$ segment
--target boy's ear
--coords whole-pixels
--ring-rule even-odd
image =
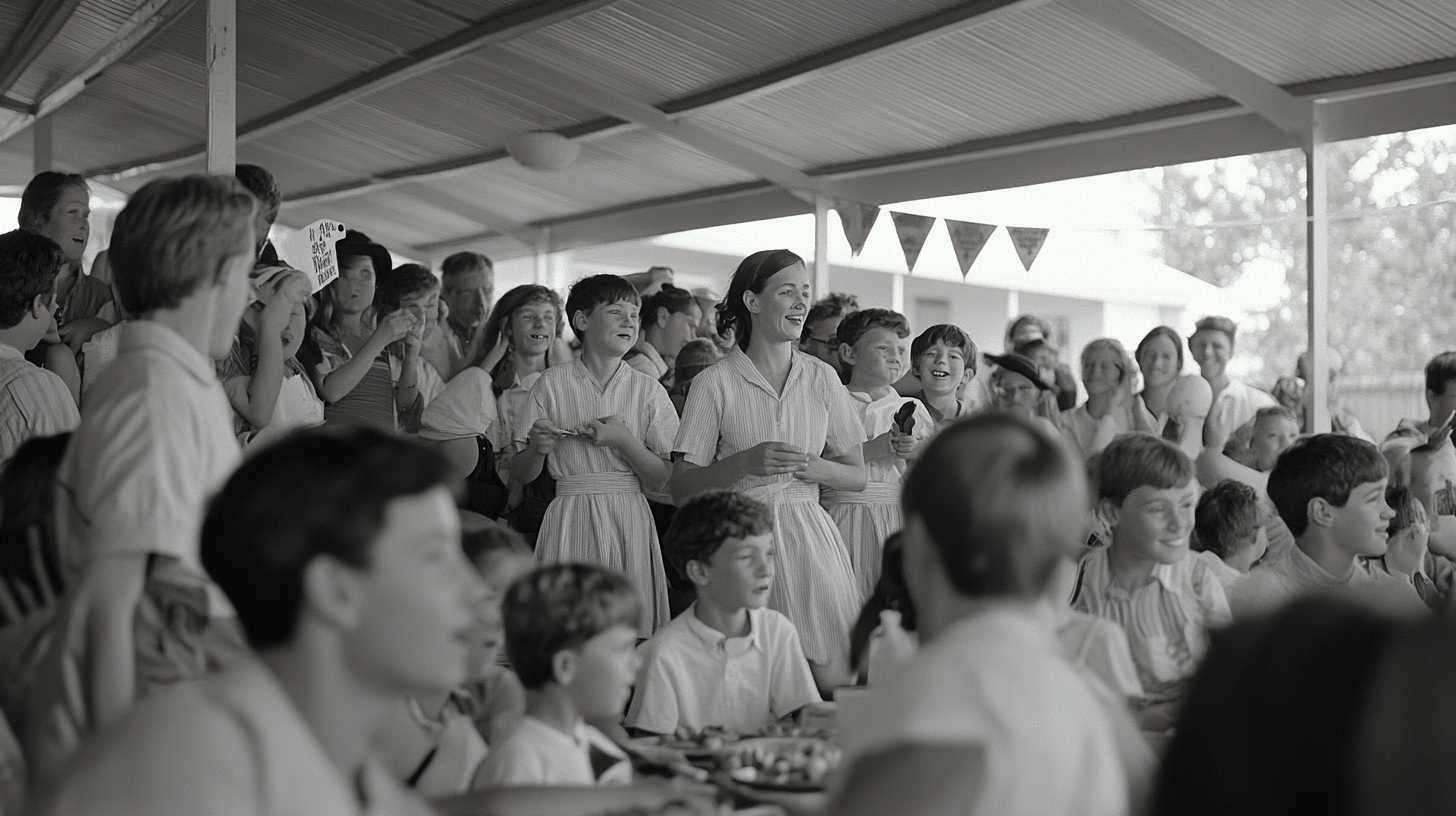
[[[1332,527],[1334,522],[1333,506],[1323,497],[1314,497],[1307,502],[1307,514],[1309,523],[1325,527]]]
[[[659,306],[653,316],[654,322],[650,325],[659,326],[665,326],[671,316],[671,312],[665,307]]]
[[[34,297],[29,307],[29,311],[31,316],[38,319],[49,319],[50,305],[53,297],[53,293],[41,293]]]
[[[302,579],[304,593],[303,609],[323,620],[335,628],[344,630],[351,629],[359,618],[363,592],[359,572],[328,556],[319,556],[312,559],[304,568]]]
[[[838,348],[838,352],[841,359],[845,364],[852,366],[856,364],[856,355],[853,346],[845,343],[841,343]]]
[[[689,560],[686,564],[685,572],[689,580],[696,586],[704,586],[710,582],[710,570],[708,566],[697,560]]]
[[[559,685],[566,686],[573,682],[578,669],[578,662],[577,655],[572,649],[562,649],[553,654],[551,661],[553,678]]]
[[[587,325],[588,315],[585,310],[578,310],[571,315],[571,326],[578,332],[585,332]]]
[[[1115,527],[1117,525],[1120,512],[1120,506],[1108,498],[1100,498],[1097,502],[1097,510],[1106,523],[1111,527]]]

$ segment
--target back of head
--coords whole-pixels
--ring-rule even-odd
[[[378,314],[385,315],[399,310],[405,301],[438,290],[441,284],[439,279],[430,270],[419,264],[410,263],[397,266],[392,269],[377,274],[374,305]],[[426,320],[433,320],[435,315],[426,315]]]
[[[21,322],[37,296],[54,292],[56,278],[64,258],[61,248],[49,237],[23,230],[14,230],[0,236],[0,329],[12,328]]]
[[[1236,552],[1238,543],[1247,539],[1260,525],[1259,499],[1252,487],[1231,479],[1225,479],[1207,490],[1200,497],[1195,511],[1194,540],[1195,548],[1212,553],[1223,558]]]
[[[674,384],[687,384],[704,370],[719,360],[718,349],[708,340],[699,338],[689,342],[682,347],[674,361]]]
[[[800,256],[786,249],[758,251],[744,258],[732,275],[727,293],[716,306],[717,314],[716,326],[719,334],[726,336],[730,330],[734,332],[737,345],[744,350],[748,349],[752,328],[752,318],[744,299],[745,292],[762,293],[769,279],[779,272],[797,264],[802,266],[804,262]],[[806,318],[807,325],[811,318]]]
[[[722,545],[729,539],[740,539],[773,532],[773,515],[766,505],[746,495],[731,491],[712,491],[694,497],[679,507],[662,539],[662,551],[667,560],[683,577],[687,577],[687,564],[691,561],[708,564]]]
[[[513,668],[526,689],[540,689],[553,679],[553,657],[562,650],[575,648],[614,626],[638,627],[642,611],[641,600],[626,578],[614,572],[585,564],[558,564],[542,567],[515,582],[508,591],[502,607],[505,625],[506,647]]]
[[[881,328],[890,330],[898,337],[902,339],[909,336],[909,322],[902,314],[888,309],[871,308],[852,312],[844,317],[836,332],[836,342],[853,346],[861,337],[872,329]]]
[[[1009,351],[1014,349],[1018,344],[1032,338],[1020,337],[1033,330],[1040,337],[1050,341],[1053,333],[1052,324],[1046,318],[1033,314],[1027,313],[1019,316],[1008,323],[1004,340],[1004,349]]]
[[[257,200],[259,208],[270,224],[276,220],[282,198],[280,186],[271,172],[261,166],[249,164],[238,164],[235,168],[234,176],[245,189]]]
[[[963,595],[1029,597],[1040,595],[1059,560],[1075,552],[1083,536],[1087,503],[1085,477],[1080,466],[1062,445],[1028,422],[996,412],[959,421],[935,436],[906,478],[901,499],[907,524],[918,517],[931,539],[950,584]]]
[[[1437,395],[1443,394],[1448,383],[1456,380],[1456,351],[1448,351],[1435,355],[1426,365],[1424,370],[1425,390]]]
[[[675,286],[669,283],[664,285],[656,292],[644,298],[641,305],[641,324],[643,328],[658,325],[658,311],[665,308],[669,314],[689,313],[697,303],[697,299],[687,290]]]
[[[449,278],[456,275],[474,272],[493,273],[493,263],[489,257],[481,253],[462,251],[446,257],[442,263],[441,272],[443,278]]]
[[[811,305],[805,320],[806,326],[825,319],[840,317],[859,310],[859,305],[857,297],[851,294],[839,292],[831,292]]]
[[[84,177],[79,174],[53,171],[44,171],[34,176],[23,191],[18,216],[18,222],[21,229],[34,232],[40,231],[48,221],[52,211],[66,188],[75,187],[89,192],[89,188]]]
[[[1337,507],[1344,507],[1354,489],[1363,484],[1377,482],[1388,477],[1386,460],[1372,443],[1354,437],[1337,434],[1319,434],[1296,442],[1281,454],[1269,475],[1267,491],[1281,518],[1295,537],[1303,535],[1309,527],[1308,504],[1312,499],[1320,498]]]
[[[1174,736],[1165,753],[1149,811],[1158,816],[1177,814],[1334,814],[1350,812],[1350,798],[1362,770],[1354,764],[1361,711],[1371,689],[1377,663],[1391,637],[1394,624],[1360,609],[1322,599],[1295,601],[1273,617],[1243,623],[1212,635],[1211,647],[1191,683]]]
[[[477,525],[462,523],[461,546],[466,557],[479,571],[484,563],[499,554],[518,555],[528,557],[532,556],[531,547],[520,533],[510,527],[496,521],[486,520]]]
[[[1118,436],[1097,457],[1095,479],[1098,497],[1120,506],[1131,492],[1139,487],[1147,486],[1157,489],[1183,487],[1189,484],[1194,474],[1192,462],[1178,447],[1167,441],[1147,434],[1131,433]]]
[[[367,428],[344,427],[299,431],[247,458],[210,503],[201,534],[201,559],[208,573],[229,598],[253,649],[283,646],[294,637],[303,601],[303,571],[314,558],[327,557],[357,568],[369,567],[373,542],[384,528],[388,504],[394,499],[419,495],[443,484],[448,464],[438,453],[394,435]]]
[[[565,304],[567,321],[578,338],[583,338],[583,332],[575,325],[575,315],[579,312],[590,313],[599,306],[625,301],[641,306],[641,298],[630,282],[620,276],[605,274],[585,277],[572,286]]]
[[[15,587],[28,584],[38,597],[43,597],[39,585],[43,577],[51,587],[60,590],[63,580],[57,543],[54,512],[57,475],[60,463],[71,437],[70,432],[53,436],[33,437],[19,446],[0,472],[0,579]],[[40,552],[34,552],[31,545],[32,530],[39,533]]]
[[[117,217],[108,251],[115,290],[128,314],[140,316],[157,309],[174,308],[199,286],[220,281],[226,261],[239,255],[254,255],[253,217],[256,201],[233,177],[196,175],[152,181],[134,193]]]

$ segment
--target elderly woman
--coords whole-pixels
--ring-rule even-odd
[[[1235,348],[1236,326],[1228,317],[1210,316],[1197,321],[1194,334],[1188,339],[1189,352],[1200,368],[1200,372],[1213,391],[1213,403],[1207,422],[1230,433],[1252,420],[1258,409],[1276,405],[1274,398],[1267,393],[1230,378],[1226,370]]]

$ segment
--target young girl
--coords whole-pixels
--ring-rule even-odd
[[[1138,395],[1135,409],[1144,414],[1144,422],[1161,432],[1168,418],[1168,397],[1183,368],[1183,352],[1181,339],[1175,330],[1166,326],[1158,326],[1148,332],[1135,348],[1134,357],[1143,377],[1143,389]]]
[[[261,275],[259,299],[246,310],[229,357],[218,363],[218,374],[234,410],[234,426],[241,444],[245,447],[264,444],[297,428],[321,424],[324,419],[324,406],[295,357],[306,333],[307,305],[310,301],[307,279],[300,272],[277,266]]]
[[[325,420],[331,422],[356,422],[393,431],[399,429],[399,415],[408,416],[421,399],[419,355],[423,324],[414,313],[402,310],[378,317],[375,309],[376,277],[393,269],[389,251],[360,232],[351,230],[335,245],[341,276],[319,292],[319,308],[311,324],[302,360],[325,404]],[[405,345],[406,361],[386,351],[391,344],[409,338]]]
[[[679,502],[707,490],[734,489],[773,506],[778,565],[770,604],[795,623],[821,692],[848,681],[848,636],[860,599],[849,557],[837,527],[818,503],[820,485],[842,490],[863,489],[867,480],[861,447],[866,437],[853,403],[833,367],[796,350],[810,303],[809,275],[801,258],[787,250],[767,250],[748,256],[735,271],[725,300],[717,307],[720,332],[733,329],[737,343],[724,360],[699,374],[688,397],[674,452],[673,494]]]
[[[1085,460],[1100,451],[1119,434],[1134,430],[1151,431],[1134,410],[1133,395],[1137,368],[1121,343],[1108,337],[1091,341],[1084,349],[1081,356],[1083,382],[1088,396],[1084,403],[1061,414],[1060,423],[1062,435]]]
[[[557,481],[557,495],[548,508],[538,537],[537,556],[542,563],[580,562],[609,568],[629,578],[649,609],[639,632],[646,638],[669,619],[666,579],[654,522],[643,491],[661,491],[670,473],[669,455],[679,420],[661,384],[624,363],[622,358],[637,340],[639,296],[629,282],[617,276],[597,274],[574,284],[565,307],[573,330],[583,343],[580,360],[545,371],[532,389],[524,412],[515,425],[516,442],[526,446],[511,462],[517,483],[533,482],[550,458],[551,473]]]

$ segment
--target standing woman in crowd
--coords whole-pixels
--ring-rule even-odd
[[[1138,395],[1136,410],[1143,415],[1143,420],[1154,429],[1160,432],[1168,417],[1168,397],[1182,371],[1184,359],[1181,339],[1175,330],[1167,326],[1157,326],[1148,332],[1135,348],[1134,356],[1143,377],[1143,389]]]
[[[319,304],[299,359],[314,381],[319,395],[324,401],[326,422],[351,421],[393,431],[397,428],[397,411],[408,409],[418,397],[418,369],[412,365],[395,370],[397,364],[386,351],[389,345],[418,331],[414,314],[400,310],[376,321],[375,308],[376,278],[393,268],[389,251],[358,231],[350,230],[335,246],[341,275],[318,293]]]
[[[1273,396],[1229,377],[1226,370],[1235,348],[1236,325],[1229,318],[1220,316],[1207,316],[1198,321],[1194,333],[1188,340],[1189,352],[1200,368],[1200,373],[1213,390],[1213,403],[1207,422],[1229,435],[1251,420],[1258,409],[1278,405]]]
[[[733,489],[770,504],[774,513],[777,570],[769,603],[795,623],[821,691],[848,682],[848,635],[861,602],[848,554],[838,529],[819,503],[819,485],[841,490],[863,490],[867,480],[862,451],[865,433],[849,396],[832,366],[795,350],[809,312],[810,278],[802,259],[788,250],[765,250],[746,257],[734,273],[726,299],[717,307],[720,333],[732,328],[737,343],[724,360],[698,375],[688,396],[674,452],[673,495],[680,502],[708,490]]]

